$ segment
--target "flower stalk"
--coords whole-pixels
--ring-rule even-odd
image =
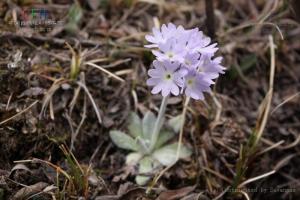
[[[152,152],[158,139],[159,134],[163,123],[166,109],[167,105],[168,96],[164,96],[166,97],[163,97],[161,105],[159,111],[157,119],[155,123],[155,125],[152,134],[151,141],[150,145],[149,152]]]

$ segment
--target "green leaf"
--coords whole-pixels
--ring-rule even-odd
[[[257,56],[254,54],[250,54],[245,56],[242,58],[241,64],[240,66],[242,71],[245,72],[255,65],[257,62]]]
[[[136,176],[135,180],[138,185],[144,185],[149,181],[150,177],[145,176],[141,176],[139,175],[137,176]]]
[[[148,111],[145,115],[143,119],[143,128],[142,126],[143,132],[143,137],[146,141],[146,144],[149,144],[151,140],[153,130],[155,125],[156,119],[155,115],[150,111]]]
[[[177,161],[176,159],[178,143],[174,143],[163,147],[157,150],[153,153],[153,157],[156,159],[162,164],[166,166],[173,164]],[[182,144],[181,147],[179,154],[179,159],[182,158],[186,158],[190,156],[192,152],[190,152],[192,151]]]
[[[142,122],[141,120],[136,113],[132,112],[130,113],[129,122],[129,127],[128,125],[129,133],[130,135],[136,138],[137,137],[141,137],[143,136],[142,129]]]
[[[109,5],[109,1],[111,0],[100,0],[100,7],[107,8]]]
[[[73,34],[77,32],[78,30],[78,25],[76,23],[72,23],[70,22],[66,24],[65,27],[64,27],[67,32]]]
[[[81,19],[83,15],[83,12],[81,7],[79,3],[74,3],[70,8],[68,14],[68,21],[71,23],[78,24]]]
[[[175,133],[179,133],[180,130],[183,123],[183,118],[181,114],[179,115],[174,117],[169,120],[168,123],[167,123],[170,128],[172,128],[172,129]]]
[[[239,66],[235,65],[234,65],[230,68],[229,75],[232,78],[237,78],[239,75],[239,71],[237,70],[240,70],[240,73],[246,73],[253,67],[254,67],[257,62],[257,56],[254,54],[250,54],[241,58],[240,64]]]
[[[78,25],[83,16],[83,12],[81,7],[79,3],[74,3],[70,8],[68,14],[67,19],[68,17],[68,22],[65,26],[65,30],[68,32],[73,34],[77,32],[79,28],[78,29]]]
[[[154,161],[151,157],[147,156],[148,157],[144,157],[139,163],[139,167],[138,172],[141,173],[148,173],[153,172],[154,168],[158,166],[158,163]],[[137,175],[135,181],[136,179],[136,183],[140,185],[145,185],[148,181],[150,178],[149,176],[139,175]]]
[[[133,138],[126,134],[120,131],[114,130],[112,131],[110,131],[110,136],[115,145],[116,145],[120,148],[136,151],[138,151],[139,148],[137,144]]]
[[[155,146],[155,149],[159,148],[167,142],[174,137],[174,133],[171,132],[166,130],[162,130],[159,135],[158,139]]]
[[[126,7],[130,7],[134,4],[134,0],[124,0]]]
[[[131,153],[126,156],[126,164],[129,165],[136,165],[140,159],[141,159],[143,155],[139,153],[135,152],[133,153]]]

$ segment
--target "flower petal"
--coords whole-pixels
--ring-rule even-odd
[[[149,78],[146,82],[147,85],[150,86],[154,86],[159,84],[161,80],[162,79],[156,78]]]
[[[176,84],[172,84],[171,89],[171,93],[176,96],[179,95],[179,89],[177,85]]]

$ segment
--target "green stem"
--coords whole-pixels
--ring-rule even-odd
[[[162,101],[158,115],[157,120],[156,120],[154,128],[152,133],[151,142],[150,146],[149,151],[152,152],[155,146],[158,139],[159,134],[161,129],[164,118],[166,108],[167,104],[168,96],[164,97],[163,97]]]
[[[181,148],[183,137],[183,132],[186,116],[186,114],[189,102],[190,102],[190,97],[187,97],[185,101],[183,110],[182,115],[182,119],[180,129],[178,144],[176,156],[176,162],[178,161]]]

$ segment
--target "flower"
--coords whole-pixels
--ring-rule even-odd
[[[193,69],[191,70],[190,70],[184,78],[185,80],[185,95],[192,98],[196,100],[203,100],[204,98],[203,92],[210,92],[210,85],[213,84],[213,81],[205,77],[205,74],[197,72],[197,71]]]
[[[186,52],[182,51],[183,46],[176,44],[176,42],[174,38],[170,39],[169,39],[164,43],[160,43],[158,47],[159,47],[160,51],[154,50],[151,52],[156,56],[157,60],[163,61],[166,60],[182,62],[185,53]]]
[[[170,94],[171,93],[176,96],[179,95],[179,87],[183,87],[183,77],[186,73],[186,70],[182,69],[180,69],[180,64],[177,62],[171,62],[167,60],[162,62],[160,61],[155,60],[153,63],[154,69],[149,69],[148,73],[151,78],[147,80],[147,85],[152,86],[154,86],[151,92],[154,94],[161,92],[162,96],[166,96]]]
[[[161,59],[161,55],[166,52],[166,47],[172,47],[172,49],[181,49],[182,53],[181,54],[183,57],[185,52],[196,52],[204,54],[211,54],[215,53],[218,49],[216,43],[210,45],[211,39],[203,34],[204,33],[197,28],[185,30],[182,26],[176,27],[174,24],[170,23],[168,25],[162,24],[161,30],[157,28],[152,28],[153,35],[146,35],[145,37],[148,42],[153,43],[149,45],[145,45],[145,47],[150,48],[157,48],[162,52],[160,55],[157,50],[154,53],[158,59]]]
[[[216,43],[211,44],[211,39],[203,34],[204,33],[197,28],[191,29],[185,29],[181,26],[176,27],[174,24],[170,23],[167,25],[162,25],[161,29],[153,28],[153,34],[145,36],[146,40],[153,44],[145,45],[145,47],[153,49],[152,52],[156,57],[156,59],[153,63],[154,68],[149,70],[148,73],[150,77],[147,81],[148,86],[154,86],[151,93],[156,94],[161,92],[164,97],[170,94],[179,95],[179,90],[187,96],[197,100],[203,100],[204,98],[203,92],[210,92],[210,86],[215,83],[213,80],[219,77],[219,74],[224,74],[225,68],[221,65],[222,57],[213,58],[218,48]]]
[[[197,70],[200,72],[206,73],[205,74],[208,78],[213,79],[217,78],[220,75],[218,74],[223,74],[225,73],[224,71],[225,69],[222,65],[221,67],[221,62],[223,58],[221,57],[217,57],[213,59],[212,60],[211,56],[205,55],[201,55],[200,60],[198,64]]]
[[[149,48],[158,47],[160,43],[161,44],[164,43],[169,39],[173,37],[177,38],[184,30],[185,29],[181,26],[177,27],[172,23],[170,23],[167,25],[163,24],[161,28],[161,30],[157,28],[154,28],[152,29],[153,35],[146,35],[145,37],[148,42],[153,43],[152,45],[145,45],[145,47]]]
[[[200,60],[199,61],[200,55],[197,53],[188,53],[190,52],[186,53],[186,54],[183,59],[184,61],[183,60],[183,65],[188,68],[196,69],[199,64]]]
[[[209,45],[211,43],[211,39],[203,34],[204,33],[197,28],[194,29],[188,30],[183,34],[181,34],[181,36],[178,41],[179,43],[184,44],[185,44],[187,50],[191,52],[196,52],[204,54],[213,54],[219,49],[215,47],[218,45],[216,43]]]

